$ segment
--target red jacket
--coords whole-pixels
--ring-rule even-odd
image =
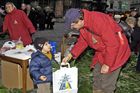
[[[73,48],[72,48],[71,52],[74,58],[76,59],[87,47],[88,46],[96,50],[91,66],[93,68],[96,63],[99,62],[101,65],[104,64],[108,65],[110,67],[110,71],[114,71],[116,69],[120,67],[126,62],[129,57],[131,52],[129,47],[128,42],[124,34],[123,33],[119,33],[122,35],[120,35],[117,33],[122,31],[120,27],[118,25],[112,18],[105,14],[98,12],[92,12],[85,10],[83,10],[84,14],[84,26],[81,30],[80,28],[80,37],[79,37],[77,42]],[[95,33],[94,35],[87,31],[88,30],[92,31]]]
[[[33,26],[31,22],[28,18],[27,16],[22,10],[14,9],[12,12],[7,14],[4,21],[3,26],[3,30],[4,32],[8,30],[9,36],[10,34],[10,39],[13,40],[17,40],[21,37],[22,42],[23,40],[24,45],[27,45],[32,43],[32,39],[31,34],[35,32],[35,28]]]

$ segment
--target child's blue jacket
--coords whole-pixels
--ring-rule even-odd
[[[51,60],[47,57],[40,51],[37,51],[31,55],[31,60],[29,66],[29,71],[34,83],[34,84],[38,84],[43,83],[52,82],[52,62],[51,64],[52,60]],[[42,74],[43,75],[47,77],[47,80],[45,81],[40,80],[39,78]]]

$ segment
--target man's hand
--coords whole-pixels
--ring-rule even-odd
[[[45,76],[40,76],[40,80],[45,81],[47,80],[47,77]]]
[[[70,52],[67,56],[62,59],[62,62],[66,63],[67,62],[72,58],[72,54]]]
[[[105,64],[103,64],[101,68],[101,73],[105,74],[109,72],[109,66]]]

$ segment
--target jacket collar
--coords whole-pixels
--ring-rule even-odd
[[[91,28],[93,25],[93,21],[92,12],[84,9],[82,9],[82,10],[84,14],[84,28],[92,30],[91,29]]]
[[[13,11],[12,11],[8,14],[14,14],[15,13],[17,9],[14,8]]]

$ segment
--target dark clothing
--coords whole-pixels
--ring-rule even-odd
[[[136,71],[139,72],[140,72],[140,51],[139,53],[137,63],[136,67]]]
[[[52,60],[51,60],[42,53],[41,51],[37,50],[37,52],[33,53],[31,56],[31,61],[29,65],[29,71],[31,75],[33,78],[33,80],[34,84],[38,84],[52,82],[52,62],[51,64]],[[47,77],[47,80],[45,81],[43,81],[38,78],[43,75]]]
[[[37,28],[37,15],[36,11],[32,10],[28,13],[30,14],[27,14],[28,17],[31,21],[35,28],[36,30]],[[26,11],[26,13],[27,13],[27,12]]]
[[[132,34],[132,40],[139,41],[140,41],[140,27],[136,27],[135,26],[134,31]]]
[[[136,52],[137,50],[138,52],[138,48],[140,47],[138,47],[140,40],[140,27],[136,27],[135,26],[134,31],[132,34],[132,39],[131,46],[131,50]]]
[[[131,40],[130,42],[132,31],[131,27],[125,22],[120,20],[120,22],[118,23],[121,27],[129,42],[130,44]]]
[[[136,54],[138,51],[139,56],[138,54],[138,58],[136,67],[136,71],[139,71],[140,73],[140,27],[136,27],[135,26],[134,31],[132,34],[132,39],[131,46],[131,50],[135,52]]]
[[[3,19],[0,13],[0,32],[2,32],[2,31]]]
[[[54,18],[55,18],[55,14],[52,12],[46,12],[45,14],[47,26],[47,29],[53,29],[54,23],[55,22],[51,20]]]
[[[44,30],[45,28],[45,15],[43,11],[41,10],[39,11],[38,9],[37,14],[37,19],[39,26],[39,30]]]
[[[138,20],[139,16],[140,17],[139,13],[137,13],[134,17]]]

